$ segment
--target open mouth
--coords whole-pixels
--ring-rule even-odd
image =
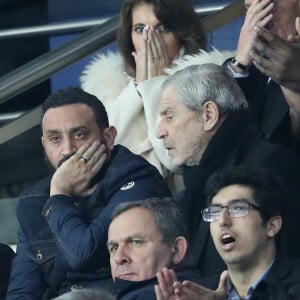
[[[225,234],[225,235],[221,237],[222,244],[226,245],[227,244],[235,242],[235,239],[231,236],[229,234]]]
[[[232,248],[236,240],[233,236],[227,233],[225,234],[223,234],[220,239],[222,247],[227,250]]]

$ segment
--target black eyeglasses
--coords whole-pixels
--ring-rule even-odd
[[[212,205],[202,210],[202,216],[204,221],[207,222],[212,222],[219,219],[222,211],[225,208],[227,208],[228,213],[231,218],[236,218],[243,217],[248,215],[251,207],[255,209],[260,211],[261,209],[256,205],[244,199],[237,199],[232,201],[232,203],[226,206],[218,205],[219,204]]]

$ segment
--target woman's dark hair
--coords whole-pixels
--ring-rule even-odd
[[[132,21],[132,11],[135,6],[142,3],[154,5],[154,13],[159,22],[165,26],[178,38],[180,45],[184,47],[185,51],[185,54],[194,54],[200,49],[205,49],[206,43],[206,36],[203,30],[200,18],[195,11],[191,0],[125,0],[120,13],[121,20],[117,40],[119,51],[124,60],[125,66],[125,70],[131,75],[135,75],[135,61],[131,54],[135,50],[131,39]]]

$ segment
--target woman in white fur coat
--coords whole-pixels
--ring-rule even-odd
[[[98,97],[104,104],[107,110],[111,124],[117,127],[118,133],[116,142],[125,146],[133,152],[142,156],[155,166],[168,181],[173,190],[178,190],[183,184],[177,183],[174,189],[174,173],[181,173],[172,163],[161,141],[154,136],[159,117],[158,107],[159,108],[161,85],[167,75],[187,65],[210,62],[221,63],[231,55],[225,56],[219,52],[206,53],[198,50],[204,48],[206,39],[201,26],[200,20],[189,0],[125,0],[121,10],[121,22],[117,42],[120,55],[110,52],[105,55],[101,54],[95,57],[91,63],[87,65],[81,77],[81,85],[84,90]]]

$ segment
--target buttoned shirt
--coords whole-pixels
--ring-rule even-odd
[[[273,260],[266,269],[257,280],[253,282],[248,290],[247,295],[245,299],[241,298],[233,285],[230,279],[231,278],[228,278],[227,285],[227,299],[230,300],[250,300],[252,295],[254,291],[258,285],[267,275],[271,268],[273,264]]]

